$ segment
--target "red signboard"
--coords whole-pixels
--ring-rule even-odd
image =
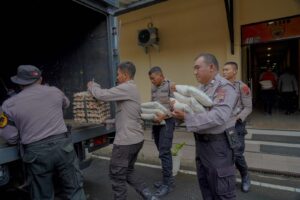
[[[242,26],[242,44],[248,44],[264,42],[290,38],[300,37],[300,15],[298,16],[291,17],[289,18],[285,18],[259,23],[247,25]]]

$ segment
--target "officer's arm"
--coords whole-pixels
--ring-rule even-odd
[[[237,120],[240,119],[243,121],[245,121],[246,117],[252,112],[252,99],[251,92],[249,88],[246,84],[242,84],[240,89],[241,93],[241,101],[243,106],[243,110],[241,111],[237,117]]]
[[[69,100],[61,90],[55,87],[52,88],[55,88],[58,93],[62,96],[62,107],[64,108],[68,108],[70,104],[70,101]]]
[[[68,108],[70,104],[70,102],[68,98],[64,95],[63,100],[63,108]]]
[[[0,120],[0,136],[4,139],[9,143],[11,144],[15,144],[19,141],[18,140],[19,135],[18,130],[15,126],[14,122],[12,120],[10,114],[9,116],[9,112],[7,109],[5,105],[2,106],[3,112],[1,113]]]
[[[109,89],[102,89],[99,84],[94,84],[88,89],[96,99],[103,101],[114,101],[127,100],[131,99],[130,94],[132,92],[128,91],[130,90],[127,84],[125,83],[124,83]]]
[[[17,144],[18,140],[18,131],[16,127],[14,126],[8,125],[4,128],[0,128],[0,137],[1,137],[6,140],[9,144]]]
[[[219,88],[214,97],[213,102],[213,106],[210,110],[203,113],[193,114],[186,114],[185,117],[185,123],[188,131],[195,132],[196,132],[207,129],[217,126],[225,124],[229,119],[236,99],[236,94],[232,86],[228,85]]]

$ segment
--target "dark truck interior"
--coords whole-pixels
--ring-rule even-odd
[[[2,55],[0,61],[1,70],[0,79],[0,106],[7,97],[8,90],[12,90],[18,91],[18,87],[10,81],[10,77],[16,74],[17,67],[22,64],[31,64],[36,66],[42,70],[43,76],[43,83],[60,88],[71,100],[74,92],[86,91],[86,83],[93,79],[105,87],[111,86],[114,81],[111,76],[112,72],[109,66],[107,20],[105,15],[85,7],[71,0],[17,0],[13,1],[1,1],[1,42]],[[72,118],[72,105],[66,112],[66,118]]]

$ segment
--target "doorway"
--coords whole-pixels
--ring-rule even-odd
[[[241,26],[242,60],[242,78],[244,82],[248,83],[251,89],[253,98],[253,111],[248,119],[250,127],[261,129],[290,130],[300,130],[300,112],[299,108],[300,102],[299,94],[300,82],[300,15],[296,15],[287,17],[244,25]],[[285,76],[281,76],[290,70],[289,79],[294,79],[293,85],[290,81],[285,81],[293,88],[292,92],[282,91],[279,83]],[[287,93],[292,93],[287,99]]]
[[[300,116],[299,104],[300,100],[299,96],[295,93],[290,101],[292,109],[291,113],[286,113],[286,102],[282,93],[279,88],[279,79],[288,69],[296,80],[296,88],[299,95],[300,82],[300,38],[295,38],[293,39],[288,39],[276,41],[271,41],[262,43],[250,44],[243,47],[243,64],[247,66],[247,70],[244,70],[243,79],[247,81],[251,87],[253,99],[253,112],[249,118],[249,125],[254,128],[266,129],[289,130],[300,130],[300,124],[299,126]],[[272,99],[273,105],[271,114],[265,112],[264,107],[264,102],[262,86],[260,83],[260,79],[263,72],[268,69],[271,69],[273,73],[277,78],[275,90]]]

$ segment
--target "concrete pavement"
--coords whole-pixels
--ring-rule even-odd
[[[270,172],[278,174],[292,175],[300,177],[300,132],[292,131],[284,131],[248,129],[248,133],[246,136],[246,145],[245,156],[250,169],[257,171]],[[184,128],[177,128],[174,137],[173,144],[185,142],[186,144],[181,152],[182,156],[181,161],[181,169],[194,170],[195,172],[195,141],[192,133],[186,132]],[[159,165],[158,153],[154,143],[149,129],[145,129],[145,141],[144,146],[139,155],[138,161],[140,162]],[[101,149],[94,154],[109,157],[110,157],[112,146]]]
[[[108,169],[109,161],[101,159],[96,159],[89,168],[85,169],[83,172],[85,180],[84,186],[85,190],[89,197],[89,200],[109,200],[113,199],[113,196],[110,182],[108,176]],[[191,175],[180,173],[176,177],[176,189],[167,196],[161,199],[165,200],[202,200],[201,193],[198,186],[197,180],[195,175]],[[291,200],[300,200],[300,193],[268,188],[264,187],[260,187],[253,185],[251,191],[248,193],[242,193],[239,189],[240,185],[237,183],[237,200],[280,200],[284,199]],[[151,184],[155,181],[160,179],[160,169],[156,169],[151,167],[136,166],[137,172],[145,181],[151,188],[152,191],[155,191]],[[128,200],[141,200],[140,196],[128,185]],[[261,181],[266,178],[261,177]]]
[[[300,139],[300,133],[291,131],[282,131],[266,130],[248,129],[248,133],[246,137],[246,151],[245,155],[249,166],[251,170],[252,185],[258,186],[267,189],[275,189],[300,193],[300,156],[298,156],[299,144],[297,141]],[[184,128],[177,128],[174,138],[173,144],[184,142],[187,143],[182,150],[181,165],[181,170],[191,172],[191,174],[195,174],[195,142],[192,133],[186,132]],[[160,161],[158,158],[158,153],[151,136],[150,130],[146,128],[145,135],[145,141],[144,146],[139,155],[138,162],[146,164],[151,164],[156,166],[160,166]],[[94,153],[94,155],[101,156],[109,158],[111,153],[112,145]]]

